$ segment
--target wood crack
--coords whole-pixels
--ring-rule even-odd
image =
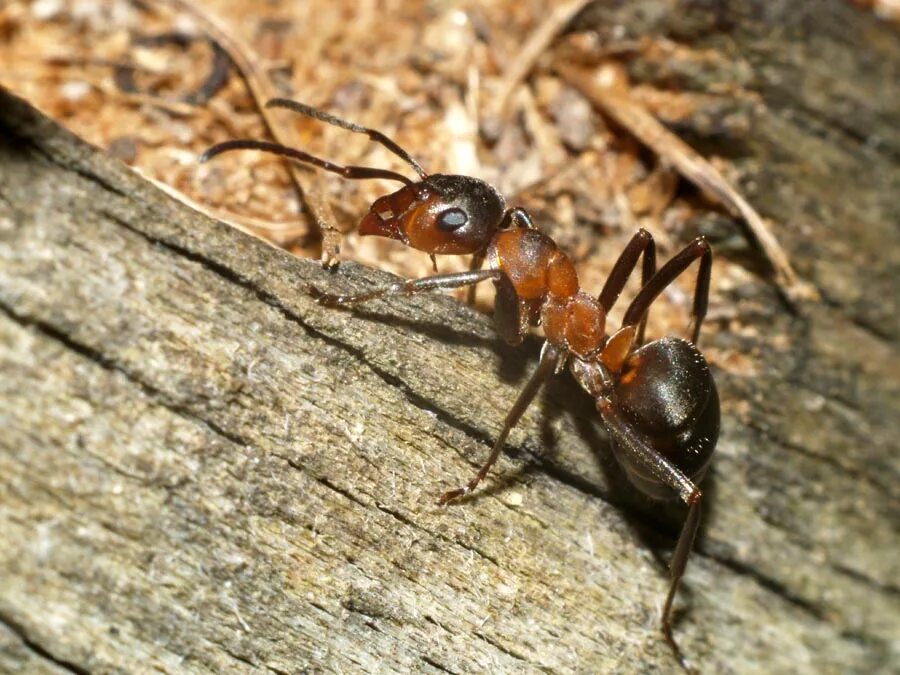
[[[24,646],[41,659],[47,661],[64,670],[75,675],[90,675],[92,671],[76,663],[53,654],[50,650],[31,637],[26,629],[19,623],[0,610],[0,624],[2,624],[21,641]]]
[[[197,263],[226,280],[250,292],[262,302],[279,312],[284,318],[311,336],[348,353],[388,385],[399,391],[410,404],[437,417],[439,421],[484,445],[492,445],[490,436],[465,423],[413,391],[405,381],[370,362],[362,350],[310,326],[303,318],[288,308],[273,294],[259,287],[251,280],[220,263],[176,244],[150,236],[108,210],[102,210],[105,216],[154,245],[161,246],[179,256]],[[64,332],[44,322],[21,317],[0,302],[0,309],[18,322],[30,325],[107,369],[121,373],[144,390],[150,399],[181,416],[201,423],[217,434],[243,447],[248,447],[248,440],[223,429],[215,423],[198,416],[183,406],[171,404],[160,391],[136,378],[104,355],[74,340]],[[639,510],[624,505],[593,483],[555,463],[516,446],[505,448],[506,455],[523,453],[532,458],[532,464],[557,481],[584,494],[601,500],[615,508],[626,511],[644,527],[659,530],[660,521]],[[698,545],[697,554],[723,564],[727,568],[755,580],[760,587],[807,611],[819,621],[825,619],[820,610],[792,592],[786,587],[742,563],[718,558]],[[496,565],[497,561],[486,553],[461,541],[427,531],[395,511],[385,508],[372,501],[377,509],[408,525],[471,551]],[[328,481],[317,477],[319,482],[367,509],[370,505]],[[829,459],[803,451],[811,458],[828,463]],[[295,469],[304,470],[292,464]]]
[[[373,506],[379,511],[391,517],[401,523],[415,530],[440,539],[450,544],[456,545],[477,555],[495,566],[500,567],[499,562],[492,556],[483,551],[460,540],[451,538],[439,532],[427,529],[395,510],[378,503],[377,500],[372,499],[371,503],[368,503],[350,491],[338,486],[328,479],[323,477],[316,477],[317,482],[334,491],[356,504],[366,509]],[[303,470],[289,460],[285,460],[295,469]]]
[[[248,447],[247,441],[239,436],[230,432],[213,422],[197,415],[186,406],[173,401],[160,390],[138,378],[127,369],[97,350],[76,340],[64,331],[40,319],[23,315],[4,303],[0,301],[0,311],[11,320],[20,325],[33,328],[46,337],[61,344],[73,352],[96,364],[105,370],[123,375],[126,379],[138,387],[143,394],[152,402],[165,408],[178,416],[202,425],[215,434],[241,447]]]

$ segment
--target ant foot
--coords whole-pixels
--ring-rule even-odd
[[[337,307],[342,304],[341,299],[342,296],[329,294],[322,291],[312,285],[308,285],[306,289],[308,295],[318,304],[328,307]]]
[[[699,671],[692,665],[684,655],[674,638],[671,631],[671,626],[664,626],[663,631],[665,638],[671,649],[678,663],[683,670],[690,675],[699,675]]]
[[[466,487],[460,488],[443,493],[438,501],[438,505],[445,505],[451,501],[468,494],[471,490],[467,485]]]

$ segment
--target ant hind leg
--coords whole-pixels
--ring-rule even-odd
[[[606,427],[619,451],[626,459],[626,464],[636,467],[655,482],[675,492],[688,507],[688,512],[670,563],[670,583],[661,618],[661,628],[664,636],[680,665],[689,672],[693,672],[672,634],[672,610],[675,597],[686,568],[699,526],[701,515],[701,493],[692,480],[670,461],[655,449],[626,421],[621,412],[611,400],[600,398],[597,406]]]
[[[691,335],[694,345],[698,341],[702,323],[707,311],[712,263],[712,254],[710,246],[704,237],[698,237],[673,257],[646,283],[627,309],[623,321],[623,326],[638,325],[645,317],[651,305],[663,290],[687,269],[695,260],[700,259],[699,267],[693,302]]]
[[[666,640],[681,665],[687,670],[691,670],[672,633],[672,610],[674,599],[687,564],[699,526],[701,515],[701,492],[696,488],[689,498],[688,512],[670,563],[670,584],[662,614],[662,629]]]

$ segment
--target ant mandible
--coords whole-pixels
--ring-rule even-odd
[[[377,199],[359,224],[359,233],[395,239],[433,256],[473,254],[476,260],[488,259],[488,269],[399,281],[380,289],[354,295],[330,295],[310,287],[310,292],[320,304],[331,307],[347,306],[392,295],[465,287],[491,279],[497,289],[494,319],[497,331],[509,344],[520,344],[530,326],[541,325],[546,337],[537,367],[510,410],[488,458],[467,485],[442,494],[441,505],[472,492],[494,465],[509,434],[545,382],[568,365],[576,380],[595,400],[615,456],[633,485],[651,498],[662,500],[677,497],[689,507],[671,562],[671,579],[661,618],[663,634],[681,664],[687,667],[672,634],[672,605],[697,532],[701,514],[701,493],[696,484],[702,479],[716,445],[719,429],[719,399],[711,371],[696,345],[707,307],[712,261],[711,249],[703,237],[695,239],[657,271],[653,235],[641,228],[619,256],[597,299],[581,290],[573,263],[548,236],[539,231],[524,208],[508,208],[499,192],[483,180],[463,175],[428,174],[405,150],[381,132],[346,121],[309,106],[286,99],[272,99],[266,106],[283,108],[358,133],[365,134],[404,160],[421,177],[417,182],[390,170],[359,166],[342,166],[281,144],[249,140],[232,140],[210,147],[200,161],[234,150],[253,149],[285,157],[353,179],[389,179],[405,184],[399,190]],[[643,344],[648,310],[658,295],[699,258],[700,262],[693,304],[691,341],[669,337]],[[625,311],[621,328],[610,334],[606,332],[606,317],[642,258],[642,287]]]

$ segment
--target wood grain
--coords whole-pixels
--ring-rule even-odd
[[[464,504],[439,509],[436,496],[466,480],[486,453],[508,406],[535,361],[536,343],[515,351],[499,345],[486,318],[441,295],[383,301],[352,313],[319,308],[304,294],[307,283],[342,290],[385,282],[386,275],[347,264],[333,275],[188,210],[4,91],[0,96],[0,579],[0,669],[40,672],[539,672],[672,672],[677,666],[658,633],[658,612],[667,584],[664,561],[682,512],[645,501],[622,484],[590,404],[566,375],[557,379],[517,431],[486,488]],[[898,471],[897,152],[896,113],[867,97],[880,73],[869,74],[853,40],[824,24],[812,36],[842,58],[829,68],[810,52],[804,69],[841,90],[791,88],[791,66],[768,86],[772,102],[741,165],[754,175],[750,198],[785,225],[783,236],[800,272],[814,282],[826,300],[791,313],[762,279],[725,292],[739,319],[713,328],[705,338],[723,398],[723,436],[706,488],[711,506],[685,583],[678,633],[687,654],[704,672],[889,672],[897,665],[900,628]],[[882,66],[898,65],[898,47],[881,36],[890,29],[853,17]],[[773,11],[738,31],[739,47],[750,53],[764,41],[751,27],[790,19]],[[640,30],[670,32],[678,20],[644,26]],[[839,106],[859,108],[855,118],[832,112]],[[698,29],[697,43],[717,38]]]

